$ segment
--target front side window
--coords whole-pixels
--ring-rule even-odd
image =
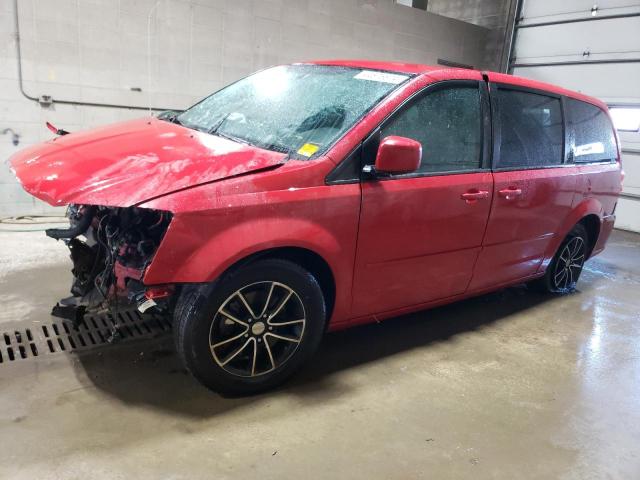
[[[419,173],[451,172],[478,169],[481,165],[482,125],[480,94],[478,86],[456,86],[443,88],[428,93],[415,101],[394,117],[382,128],[381,138],[394,135],[406,137],[419,141],[422,145],[423,156]]]
[[[611,161],[617,158],[616,144],[612,125],[604,111],[594,105],[569,98],[566,103],[567,107],[567,123],[573,161],[577,163]]]
[[[562,160],[564,139],[560,99],[541,94],[499,88],[497,92],[498,110],[498,119],[500,127],[500,151],[497,164],[497,168],[528,168],[562,164]]]
[[[213,94],[176,117],[175,121],[187,127],[233,139],[267,149],[297,155],[302,158],[308,158],[322,154],[362,117],[369,110],[400,85],[410,78],[408,75],[336,66],[310,65],[288,65],[268,69],[245,78]]]

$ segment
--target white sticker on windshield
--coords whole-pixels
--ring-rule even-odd
[[[604,153],[604,146],[602,142],[597,142],[588,144],[579,145],[575,147],[575,156],[577,157],[592,154],[600,154]]]
[[[360,80],[366,80],[386,83],[395,84],[399,84],[406,80],[408,76],[383,72],[372,71],[368,70],[364,70],[353,77]]]

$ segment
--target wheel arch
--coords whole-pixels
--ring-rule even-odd
[[[321,255],[314,251],[307,248],[294,246],[281,246],[267,249],[255,252],[244,257],[232,264],[222,273],[221,278],[228,273],[248,265],[259,260],[276,258],[290,261],[302,267],[311,273],[315,277],[319,284],[323,293],[327,310],[327,324],[328,324],[335,306],[336,294],[336,283],[334,274],[329,264]]]
[[[544,272],[564,239],[577,224],[583,224],[587,230],[589,237],[589,256],[597,242],[601,229],[603,209],[601,203],[596,199],[592,197],[585,199],[577,205],[566,218],[550,242],[545,253],[543,261],[540,265],[538,272]]]
[[[342,223],[327,224],[314,218],[268,211],[264,212],[245,209],[236,216],[210,217],[199,215],[176,215],[145,274],[143,281],[146,285],[204,283],[213,282],[229,269],[255,259],[267,256],[279,256],[293,261],[314,272],[327,296],[327,308],[331,311],[330,322],[346,318],[350,314],[353,265],[355,256],[357,224],[350,222],[350,218],[338,218]],[[241,215],[250,216],[244,219]]]
[[[593,213],[590,213],[583,217],[578,223],[583,225],[587,231],[588,238],[589,242],[587,256],[586,258],[589,258],[598,240],[601,228],[601,220],[599,216]]]

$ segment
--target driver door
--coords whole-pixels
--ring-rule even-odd
[[[362,182],[362,205],[355,267],[353,311],[354,316],[382,313],[463,293],[467,288],[480,250],[492,200],[493,182],[488,163],[489,110],[485,83],[480,81],[449,81],[432,85],[409,100],[366,140],[363,146],[364,164],[373,165],[380,140],[392,135],[407,137],[421,142],[423,149],[421,167],[414,173],[398,175],[379,174]]]

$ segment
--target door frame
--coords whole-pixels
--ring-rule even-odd
[[[462,175],[483,174],[491,177],[491,141],[492,137],[491,110],[487,84],[485,80],[481,79],[454,79],[439,81],[427,85],[406,98],[394,109],[382,119],[346,157],[330,174],[337,173],[344,175],[342,179],[337,176],[330,179],[336,184],[348,182],[347,176],[359,171],[362,198],[361,203],[361,218],[364,198],[364,185],[375,182],[412,180],[433,177],[444,177],[452,175]],[[422,100],[425,96],[446,88],[455,88],[457,87],[470,87],[477,92],[480,110],[480,147],[478,151],[478,168],[429,172],[413,172],[405,174],[368,174],[362,171],[365,166],[374,164],[381,138],[381,133],[386,126],[418,101]],[[483,228],[479,233],[480,241],[475,248],[481,249],[491,208],[490,199]],[[356,251],[356,262],[354,266],[354,283],[356,279],[355,271],[357,266],[360,245],[361,227],[359,227]],[[477,260],[477,255],[471,269],[471,273],[464,287],[465,292],[473,276],[474,265]],[[410,304],[399,308],[411,308]],[[456,295],[465,294],[462,292]]]
[[[555,168],[560,168],[575,165],[568,158],[568,154],[570,150],[566,113],[565,96],[554,92],[501,82],[487,82],[489,99],[491,108],[492,142],[491,155],[491,172],[499,172],[525,170],[531,170]],[[542,95],[560,100],[560,105],[562,124],[563,145],[562,156],[562,163],[553,165],[531,166],[497,167],[500,154],[500,149],[502,126],[500,120],[500,108],[497,93],[499,89],[516,91],[533,94]]]
[[[406,178],[411,178],[471,173],[479,173],[491,170],[492,166],[492,116],[488,85],[484,80],[473,80],[453,79],[434,82],[415,92],[407,98],[383,119],[364,139],[361,144],[360,165],[361,181],[383,181],[391,179],[396,180]],[[480,167],[476,169],[443,171],[437,172],[414,172],[397,175],[370,175],[362,174],[362,168],[367,165],[374,165],[379,144],[381,140],[380,136],[382,129],[398,115],[425,96],[435,91],[456,86],[464,87],[477,86],[480,95],[481,131]]]
[[[360,183],[366,181],[383,181],[388,179],[411,178],[425,176],[435,176],[490,171],[492,167],[493,132],[492,109],[487,80],[483,79],[452,79],[437,81],[427,85],[410,95],[405,99],[364,136],[362,141],[334,167],[325,179],[325,185],[337,185],[349,183]],[[365,165],[373,165],[380,140],[380,132],[395,116],[423,96],[439,89],[455,86],[478,86],[480,94],[482,125],[481,139],[482,143],[480,168],[473,170],[445,171],[441,172],[417,172],[401,175],[396,175],[387,177],[380,175],[375,176],[363,174],[362,170]]]

